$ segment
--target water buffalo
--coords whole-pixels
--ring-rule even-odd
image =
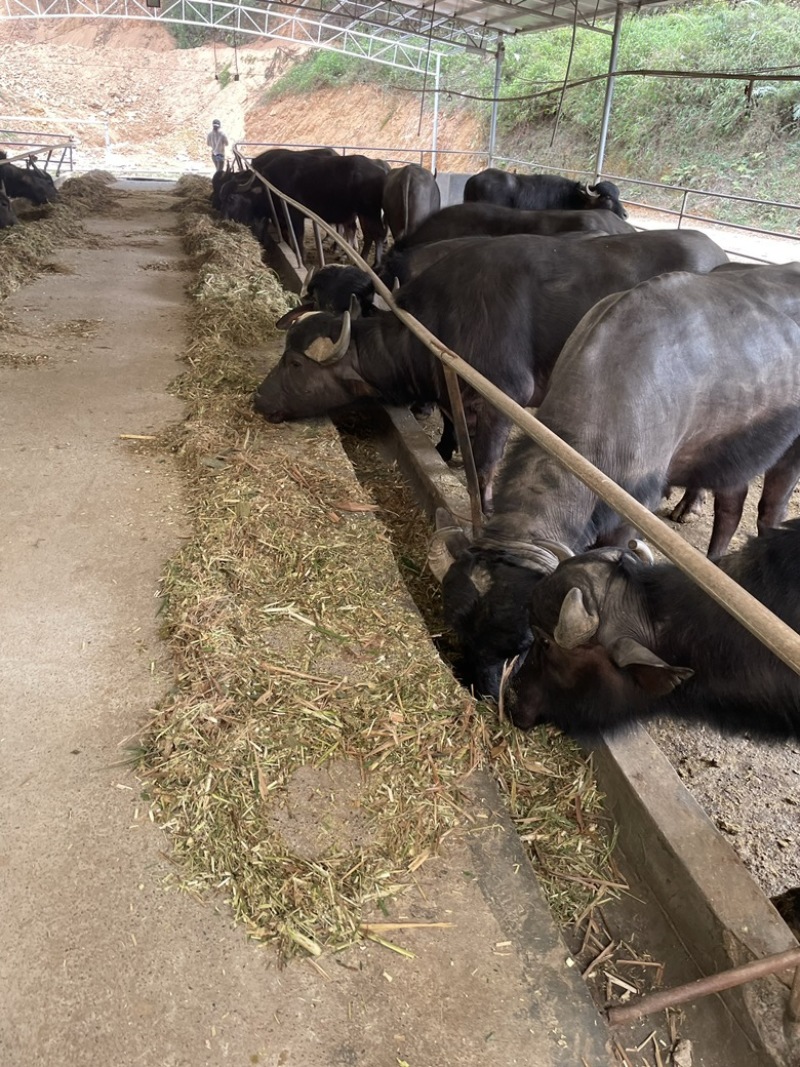
[[[597,237],[581,241],[525,236],[505,237],[454,253],[434,265],[398,291],[397,302],[507,394],[523,405],[538,404],[562,346],[581,316],[603,296],[629,287],[644,278],[675,269],[706,271],[726,259],[725,252],[700,232],[670,230]],[[282,360],[260,385],[255,398],[256,409],[273,421],[322,415],[366,395],[394,404],[435,402],[450,415],[442,365],[391,312],[379,312],[371,318],[350,323],[349,316],[315,315],[290,327]],[[511,427],[507,419],[466,385],[461,390],[485,507],[491,507],[491,481]]]
[[[462,237],[483,235],[496,237],[517,234],[531,234],[543,236],[552,236],[570,233],[595,233],[618,234],[635,232],[635,228],[609,211],[600,209],[589,212],[563,211],[524,211],[486,203],[453,204],[428,217],[417,229],[397,243],[396,247],[399,252],[418,245]]]
[[[390,290],[396,285],[403,285],[426,270],[435,263],[455,252],[478,246],[494,239],[487,236],[473,236],[412,246],[404,250],[398,250],[396,246],[389,251],[376,271],[379,277]]]
[[[309,272],[300,295],[301,304],[280,318],[275,325],[280,329],[285,329],[307,312],[322,311],[340,315],[350,310],[353,298],[357,301],[362,315],[372,315],[376,309],[374,304],[375,290],[370,275],[357,267],[340,264],[331,264]]]
[[[383,222],[381,204],[386,173],[385,164],[362,155],[339,156],[331,149],[316,149],[303,152],[290,152],[286,150],[270,150],[271,154],[265,162],[261,156],[253,160],[252,166],[276,187],[318,215],[327,223],[351,228],[354,234],[356,217],[360,223],[364,239],[362,254],[366,259],[374,244],[376,259],[381,257],[387,230]],[[289,213],[292,228],[302,254],[305,222],[304,213],[290,206]]]
[[[404,167],[390,170],[386,177],[383,193],[382,205],[384,217],[395,241],[414,230],[429,216],[440,209],[441,199],[435,176],[428,170],[416,164],[410,164]]]
[[[586,736],[624,727],[632,721],[662,714],[711,724],[727,732],[744,732],[770,738],[800,738],[800,679],[673,564],[646,566],[632,552],[602,548],[567,560],[538,585],[529,606],[528,622],[534,638],[504,696],[504,705],[516,726],[526,729],[546,720],[570,733]],[[793,628],[800,632],[800,519],[770,530],[720,562],[720,568]]]
[[[467,180],[464,190],[464,202],[486,202],[510,208],[528,210],[567,210],[602,209],[611,211],[623,220],[629,215],[621,203],[618,186],[609,181],[601,181],[590,185],[558,175],[546,174],[516,174],[495,168],[489,168],[472,176]]]
[[[23,168],[6,161],[6,152],[0,152],[0,180],[6,189],[6,195],[10,198],[24,198],[36,205],[42,205],[56,200],[58,195],[56,187],[51,176],[33,165]]]
[[[656,508],[668,484],[711,488],[724,505],[716,512],[711,542],[717,554],[724,552],[738,523],[749,480],[766,470],[758,525],[764,530],[779,523],[800,469],[800,263],[734,272],[664,274],[600,301],[581,321],[562,350],[537,417],[649,509]],[[538,445],[524,436],[513,445],[497,479],[494,513],[471,544],[458,530],[433,541],[429,564],[443,582],[444,616],[459,638],[477,690],[496,696],[503,662],[526,650],[532,640],[526,614],[537,584],[555,568],[560,558],[596,545],[615,543],[622,532],[619,517]]]

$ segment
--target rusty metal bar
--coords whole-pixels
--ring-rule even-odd
[[[608,1008],[607,1015],[610,1025],[618,1026],[655,1012],[729,989],[794,966],[798,967],[795,978],[795,986],[798,986],[797,975],[800,971],[800,947],[798,947],[703,978],[667,990],[663,990],[640,998],[634,1002],[623,1006]]]
[[[481,529],[483,522],[481,491],[465,414],[462,395],[458,377],[450,367],[444,367],[444,374],[449,396],[453,423],[459,448],[461,452],[470,500],[473,530],[475,534]]]
[[[318,223],[312,220],[312,226],[319,266],[321,267],[325,265],[325,259],[320,229]]]
[[[304,258],[299,247],[297,239],[291,220],[289,212],[289,206],[286,198],[282,198],[282,203],[289,241],[297,260],[298,267],[304,266]]]

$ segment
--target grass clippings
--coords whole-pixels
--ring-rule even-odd
[[[18,214],[21,221],[17,225],[0,231],[0,300],[4,298],[41,273],[69,273],[69,268],[58,266],[51,257],[57,248],[71,243],[95,247],[99,239],[87,234],[82,222],[83,218],[115,202],[123,194],[108,187],[116,180],[112,175],[102,171],[93,171],[79,177],[67,179],[59,188],[58,198],[54,203],[35,208],[31,205],[21,206]]]
[[[179,882],[186,890],[223,893],[254,937],[276,943],[285,957],[299,951],[312,955],[357,941],[362,911],[370,903],[384,910],[450,831],[471,825],[462,786],[475,767],[490,766],[542,874],[558,917],[571,922],[610,889],[609,842],[599,823],[601,804],[589,766],[571,743],[547,729],[523,736],[497,722],[496,712],[472,700],[434,652],[428,628],[412,604],[402,575],[414,574],[416,602],[436,593],[422,569],[428,543],[417,508],[392,490],[356,482],[337,433],[328,420],[273,426],[252,413],[249,396],[282,346],[273,324],[291,304],[274,274],[262,266],[259,244],[242,226],[215,222],[208,216],[209,181],[205,179],[205,202],[191,185],[177,215],[186,253],[191,259],[188,369],[174,386],[186,404],[187,421],[139,448],[171,449],[184,471],[193,535],[167,568],[163,583],[163,629],[175,664],[175,684],[144,732],[140,765],[155,819],[172,835]]]

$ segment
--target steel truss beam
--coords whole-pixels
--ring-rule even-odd
[[[334,14],[322,7],[319,0],[300,6],[228,2],[224,0],[163,0],[160,8],[148,7],[144,0],[0,0],[0,21],[19,19],[62,19],[67,18],[153,20],[218,29],[225,32],[276,39],[340,52],[417,73],[424,73],[429,67],[431,57],[443,53],[441,48],[431,48],[430,40],[449,52],[463,49],[492,53],[496,45],[497,34],[484,28],[460,24],[450,19],[432,20],[430,13],[393,3],[348,2]]]

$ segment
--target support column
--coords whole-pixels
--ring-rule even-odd
[[[617,62],[623,14],[623,3],[617,3],[609,67],[609,75],[606,88],[600,136],[595,165],[595,183],[602,172],[615,83],[614,74],[617,68]]]
[[[496,141],[498,103],[502,66],[504,56],[505,48],[502,34],[498,39],[498,44],[495,61],[495,72],[489,142],[487,166],[491,167],[493,163]]]
[[[435,173],[437,168],[438,133],[440,93],[440,77],[441,53],[436,53],[435,83],[432,138],[431,155],[431,171]]]

